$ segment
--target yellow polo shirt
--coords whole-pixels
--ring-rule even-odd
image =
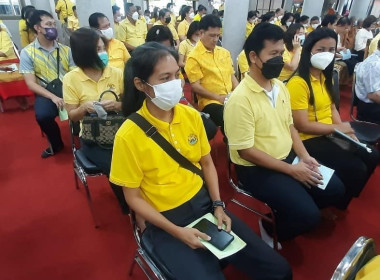
[[[169,24],[170,25],[175,29],[176,29],[177,18],[176,17],[173,13],[170,14],[171,20]]]
[[[360,269],[356,275],[355,280],[378,280],[380,277],[380,255],[378,255],[374,257],[369,261]]]
[[[150,138],[131,120],[126,120],[117,133],[115,139],[111,166],[110,181],[117,185],[130,188],[140,188],[142,197],[156,209],[161,212],[175,208],[190,200],[202,187],[203,181],[199,176],[188,170],[183,168],[175,161]],[[144,101],[143,106],[138,112],[157,128],[158,132],[167,140],[185,157],[198,167],[200,168],[200,159],[210,153],[210,148],[202,121],[199,112],[185,105],[179,104],[174,107],[174,115],[171,123],[164,122],[152,116],[148,110]]]
[[[291,99],[291,104],[292,110],[308,110],[308,120],[311,122],[315,122],[317,117],[318,122],[326,124],[332,124],[332,114],[331,107],[332,101],[330,96],[326,88],[325,83],[325,78],[323,74],[321,74],[321,82],[310,74],[311,85],[313,90],[315,101],[315,108],[309,103],[310,92],[306,82],[302,77],[296,76],[292,77],[286,85],[290,93]],[[302,140],[304,140],[319,136],[320,135],[313,135],[307,134],[300,132],[300,136]]]
[[[312,26],[308,26],[306,30],[306,33],[309,33],[315,30],[314,29]]]
[[[229,98],[224,109],[224,120],[225,132],[228,139],[230,154],[233,163],[245,166],[254,166],[254,164],[241,158],[237,151],[253,147],[264,152],[277,159],[283,159],[287,157],[292,147],[292,140],[290,132],[290,127],[293,123],[289,94],[284,84],[280,81],[276,79],[271,80],[274,89],[278,93],[275,106],[274,108],[264,89],[249,75],[247,75],[237,87]]]
[[[68,27],[69,29],[73,29],[74,31],[78,29],[79,29],[79,19],[77,17],[73,16],[69,16],[68,19]]]
[[[120,23],[116,22],[118,23],[114,22],[113,30],[114,32],[114,37],[118,39],[119,38],[118,33],[120,25]]]
[[[201,15],[197,13],[194,17],[193,20],[194,21],[200,21],[202,17]]]
[[[19,31],[21,43],[21,47],[23,48],[25,47],[34,41],[36,37],[36,35],[32,30],[28,29],[27,28],[26,20],[22,19],[19,21]]]
[[[243,79],[245,76],[249,71],[249,64],[244,50],[242,50],[238,57],[238,64],[241,75],[240,79]]]
[[[369,47],[368,56],[370,56],[373,52],[377,50],[378,48],[377,49],[378,42],[380,39],[380,33],[378,34],[372,39]]]
[[[0,51],[4,53],[7,56],[5,57],[0,57],[0,61],[14,59],[18,58],[17,57],[14,51],[13,44],[11,39],[8,34],[8,32],[4,29],[3,28],[0,32]]]
[[[117,39],[123,42],[126,42],[131,45],[135,47],[137,47],[145,43],[145,39],[147,34],[147,26],[143,21],[139,20],[135,21],[135,25],[130,22],[128,18],[125,18],[124,20],[120,22],[120,25],[118,31],[118,35]]]
[[[288,80],[290,78],[294,71],[293,70],[289,70],[284,67],[283,68],[278,79],[282,81]],[[294,52],[293,51],[289,52],[285,45],[284,48],[285,49],[283,55],[283,59],[284,63],[288,63],[291,62],[294,56]],[[300,51],[299,54],[300,57],[302,51]]]
[[[124,87],[123,82],[123,75],[122,71],[116,68],[108,66],[104,70],[102,75],[98,82],[91,79],[78,67],[66,74],[63,80],[63,98],[65,103],[73,105],[81,105],[88,101],[97,101],[102,93],[107,90],[113,90],[119,97],[123,92]],[[114,95],[106,93],[102,99],[103,100],[115,100]]]
[[[58,0],[56,5],[55,10],[58,10],[59,12],[59,18],[62,24],[63,23],[65,22],[65,18],[68,18],[69,16],[73,16],[73,9],[74,3],[71,2],[71,0]]]
[[[125,65],[126,63],[129,59],[131,57],[127,49],[124,44],[120,41],[116,39],[111,39],[109,42],[108,48],[109,60],[109,65],[117,68],[124,72]]]
[[[190,52],[194,49],[195,45],[193,45],[189,39],[185,39],[187,40],[184,40],[180,43],[178,52],[179,54],[184,56],[184,63],[186,63],[187,58]]]
[[[232,76],[234,73],[233,65],[230,52],[222,47],[216,46],[213,51],[208,51],[200,40],[188,56],[185,67],[185,71],[190,82],[193,83],[199,81],[204,88],[216,94],[222,95],[226,95],[232,91]],[[198,96],[198,106],[201,111],[207,104],[215,103],[220,104],[219,101],[207,99],[200,96]]]
[[[173,36],[174,41],[175,40],[179,40],[179,37],[177,32],[174,27],[170,24],[166,25],[169,29],[171,32]],[[159,21],[155,22],[154,26],[159,25],[163,25],[161,21],[162,20],[157,20]]]
[[[255,26],[256,25],[247,21],[246,25],[246,29],[245,38],[247,39],[248,37],[251,33]]]
[[[187,34],[190,24],[185,18],[184,20],[179,23],[178,28],[178,36],[187,36]]]

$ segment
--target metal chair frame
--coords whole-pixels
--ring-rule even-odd
[[[73,157],[73,169],[75,185],[76,189],[79,190],[79,186],[78,179],[80,180],[85,189],[87,201],[89,206],[91,215],[93,219],[95,228],[99,228],[99,225],[97,217],[96,217],[93,205],[90,191],[87,180],[87,177],[96,177],[105,176],[105,174],[101,172],[99,172],[91,174],[87,173],[83,167],[79,162],[76,156],[76,153],[79,148],[76,146],[73,133],[73,125],[71,121],[69,121],[70,134],[71,142]]]

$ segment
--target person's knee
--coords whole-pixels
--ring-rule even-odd
[[[286,262],[285,258],[281,257],[277,263],[272,267],[276,267],[276,268],[278,272],[278,277],[274,279],[285,280],[290,280],[293,278],[292,275],[292,271],[291,267],[287,261]]]
[[[305,208],[301,210],[301,214],[298,221],[302,226],[302,231],[306,232],[314,229],[318,226],[320,222],[321,216],[319,208],[315,205],[311,206],[310,204],[310,206]]]
[[[36,119],[38,123],[44,123],[54,121],[56,116],[52,114],[47,110],[36,110],[35,115]]]

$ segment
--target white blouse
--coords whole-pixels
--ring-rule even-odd
[[[357,51],[363,50],[367,47],[366,46],[368,39],[372,39],[373,37],[373,36],[372,32],[362,28],[357,32],[355,40],[355,45],[354,49]]]

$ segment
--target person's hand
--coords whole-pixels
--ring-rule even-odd
[[[90,114],[93,113],[97,112],[96,111],[95,109],[92,101],[88,101],[84,103],[81,106],[84,110],[85,111]]]
[[[103,108],[107,111],[120,111],[121,107],[121,102],[118,102],[114,100],[105,100],[100,102]]]
[[[219,230],[221,230],[223,229],[222,225],[224,224],[226,227],[225,231],[230,232],[231,230],[231,220],[226,214],[221,206],[219,206],[215,208],[214,215],[217,219],[218,223],[217,225]]]
[[[318,168],[320,165],[316,159],[308,155],[308,156],[301,158],[301,161],[305,163],[309,166],[309,168],[313,170],[314,168]]]
[[[354,133],[350,134],[346,134],[354,140],[360,142],[359,140]]]
[[[59,110],[62,110],[64,107],[64,103],[63,99],[58,97],[54,95],[53,96],[51,99],[52,102],[56,105]]]
[[[292,177],[306,186],[309,187],[320,185],[324,184],[321,180],[323,179],[321,175],[313,170],[309,168],[308,164],[302,161],[301,160],[298,164],[292,165],[290,167],[290,174]]]
[[[5,53],[1,51],[0,52],[0,57],[7,57]]]
[[[202,240],[208,241],[212,239],[207,234],[203,233],[198,230],[194,228],[181,227],[178,232],[176,236],[177,238],[189,246],[190,248],[195,249],[201,248],[205,249],[205,247],[201,242],[199,238],[204,239]]]
[[[298,36],[299,35],[295,35],[292,41],[294,51],[295,50],[296,50],[300,49],[301,45],[300,40]]]
[[[227,96],[228,95],[219,95],[217,101],[218,101],[222,104],[224,104],[225,100]]]
[[[346,135],[352,134],[356,133],[355,132],[352,128],[350,124],[351,123],[346,122],[342,122],[342,123],[335,125],[336,129],[337,129],[343,133],[348,134]]]

